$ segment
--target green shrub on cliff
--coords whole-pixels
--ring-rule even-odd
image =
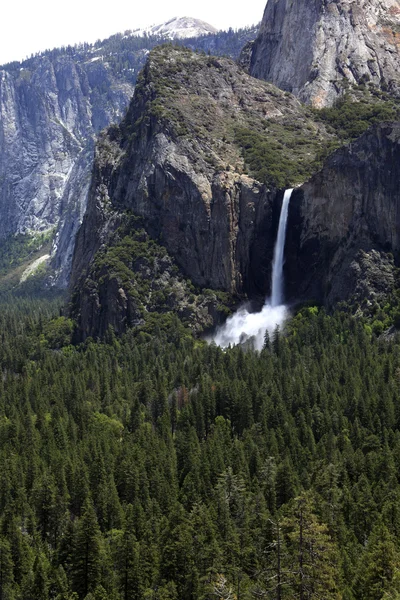
[[[184,275],[163,245],[153,239],[142,227],[142,220],[127,213],[125,223],[118,228],[107,246],[99,250],[95,258],[93,267],[84,285],[84,291],[101,304],[107,305],[110,292],[114,296],[117,289],[122,304],[119,308],[118,321],[125,324],[121,331],[133,325],[140,326],[143,331],[151,331],[156,324],[163,327],[179,316],[183,328],[188,327],[197,331],[210,327],[212,323],[211,312],[225,316],[230,313],[230,308],[233,304],[232,298],[229,294],[205,289],[202,294]]]
[[[250,174],[260,182],[280,188],[286,188],[305,181],[316,169],[315,163],[319,153],[324,152],[328,143],[321,143],[315,134],[307,137],[293,126],[281,124],[275,124],[267,133],[244,127],[235,128],[235,141],[241,149],[246,166]]]
[[[361,101],[355,102],[348,93],[332,107],[314,110],[315,117],[330,126],[338,137],[343,140],[354,139],[363,133],[371,126],[378,123],[386,121],[395,121],[400,119],[400,107],[391,100],[387,101],[377,100],[372,97],[364,97]]]
[[[44,233],[30,234],[23,235],[19,234],[14,236],[10,236],[3,239],[0,244],[0,276],[5,274],[16,267],[20,265],[44,247],[49,244],[53,236],[53,230]]]
[[[321,137],[316,129],[310,123],[305,131],[304,126],[289,122],[279,123],[269,123],[265,129],[245,127],[236,127],[235,132],[235,141],[241,149],[246,166],[250,174],[261,182],[282,188],[303,182],[321,167],[327,156],[346,142],[355,139],[373,125],[385,121],[394,121],[400,119],[400,107],[391,100],[378,100],[371,96],[365,96],[359,101],[354,101],[350,95],[346,95],[343,99],[339,100],[334,107],[319,109],[312,109],[311,113],[316,121],[325,124],[330,137]]]

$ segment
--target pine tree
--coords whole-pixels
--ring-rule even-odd
[[[291,460],[287,457],[284,461],[280,463],[277,469],[275,484],[276,492],[276,500],[277,508],[288,502],[296,495],[299,487],[298,480]]]
[[[270,337],[268,329],[266,329],[264,336],[263,350],[270,352],[271,344]]]
[[[13,564],[10,545],[7,540],[0,538],[0,600],[12,600],[15,596],[14,591],[15,587],[13,571]]]
[[[253,591],[254,597],[266,597],[275,600],[281,600],[286,597],[286,591],[290,587],[290,583],[293,573],[289,553],[286,545],[282,526],[279,520],[268,519],[268,538],[261,563],[261,571],[257,577],[257,583]]]
[[[33,571],[34,575],[33,580],[33,585],[30,593],[32,600],[48,600],[49,582],[47,572],[48,566],[44,558],[40,555],[38,555],[35,560]]]
[[[300,600],[316,600],[322,596],[325,600],[339,600],[341,597],[338,586],[339,576],[339,569],[338,552],[328,532],[328,527],[320,521],[315,512],[315,501],[311,492],[305,492],[293,501],[290,514],[282,523],[288,548],[292,555],[293,566],[290,584],[293,591]]]
[[[195,579],[194,575],[195,571],[195,557],[193,551],[193,530],[189,521],[181,505],[176,505],[175,510],[172,511],[166,528],[162,535],[162,549],[160,569],[161,576],[165,582],[172,581],[176,586],[179,598],[183,600],[190,600]]]
[[[396,541],[385,526],[379,521],[375,526],[368,540],[367,548],[361,559],[359,571],[356,581],[355,590],[356,596],[362,600],[380,600],[394,594],[400,594],[400,553],[397,546]]]
[[[43,539],[47,540],[50,531],[51,531],[54,524],[54,518],[56,511],[56,488],[54,480],[52,476],[46,474],[43,478],[38,478],[37,483],[33,491],[33,497],[35,498],[36,510],[36,514],[38,519],[38,523]]]
[[[78,522],[74,539],[74,553],[72,557],[72,568],[73,588],[83,599],[89,592],[93,592],[96,586],[99,582],[100,577],[104,551],[102,541],[101,534],[93,504],[91,499],[88,497],[84,504],[82,515]]]
[[[135,533],[135,521],[133,507],[128,504],[126,516],[126,523],[118,552],[118,560],[120,585],[119,587],[123,600],[140,600],[143,591],[140,573],[139,543],[137,541]]]

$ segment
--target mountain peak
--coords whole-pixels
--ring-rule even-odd
[[[215,27],[201,20],[189,17],[175,17],[162,24],[150,26],[150,27],[140,30],[136,30],[132,33],[135,35],[142,35],[146,33],[148,35],[160,35],[172,39],[181,39],[195,37],[215,33],[218,31]]]

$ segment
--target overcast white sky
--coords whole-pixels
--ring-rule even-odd
[[[235,28],[258,23],[262,17],[266,0],[249,0],[245,2],[237,2],[233,0],[199,0],[195,2],[180,0],[140,0],[136,2],[120,0],[68,0],[57,2],[53,0],[5,0],[2,6],[0,37],[0,64],[16,60],[21,60],[36,52],[60,46],[82,42],[93,42],[118,32],[161,23],[175,16],[187,16],[201,19],[220,29]]]

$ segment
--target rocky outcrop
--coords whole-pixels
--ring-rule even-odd
[[[94,338],[101,338],[105,336],[110,325],[117,334],[123,333],[129,328],[159,325],[171,323],[172,314],[176,315],[182,323],[194,332],[200,332],[211,327],[222,320],[223,316],[227,314],[231,300],[228,295],[218,294],[210,290],[197,291],[177,267],[176,263],[163,246],[154,242],[142,227],[140,220],[127,214],[119,214],[119,227],[109,237],[107,243],[96,253],[96,257],[91,263],[83,285],[76,288],[72,303],[75,309],[79,308],[78,313],[73,312],[81,326],[77,334],[77,340],[83,340],[90,336]]]
[[[282,89],[290,91],[303,101],[319,107],[332,105],[349,85],[369,82],[379,89],[400,95],[400,0],[268,0],[259,34],[252,51],[250,70],[252,75],[272,82]]]
[[[350,145],[335,152],[326,162],[324,168],[294,194],[289,218],[288,231],[286,274],[288,294],[292,301],[310,299],[332,306],[338,302],[350,299],[361,305],[363,301],[371,302],[388,294],[394,286],[395,265],[399,265],[400,237],[400,123],[385,123],[372,128]]]
[[[210,288],[241,296],[250,290],[264,294],[269,283],[270,265],[279,209],[274,200],[276,189],[257,181],[247,174],[237,132],[264,134],[265,140],[276,139],[276,128],[287,127],[288,143],[287,151],[291,153],[298,137],[298,127],[308,127],[310,137],[319,138],[322,134],[296,99],[268,84],[249,77],[232,60],[210,57],[171,47],[161,47],[152,52],[137,86],[130,108],[120,127],[111,127],[98,144],[87,213],[77,239],[71,284],[72,289],[79,290],[75,304],[77,314],[81,315],[81,329],[90,335],[82,293],[93,261],[119,225],[121,215],[129,211],[142,218],[146,231],[167,249],[183,273],[201,288]],[[103,295],[100,304],[109,302],[107,295]]]
[[[73,164],[71,168],[63,191],[55,234],[52,245],[52,255],[50,276],[49,280],[51,284],[61,288],[67,288],[69,280],[77,232],[83,220],[86,209],[88,192],[90,185],[94,152],[94,142],[88,142]]]
[[[239,66],[247,72],[250,73],[251,63],[254,48],[255,40],[250,40],[244,45],[238,58],[238,62]]]

